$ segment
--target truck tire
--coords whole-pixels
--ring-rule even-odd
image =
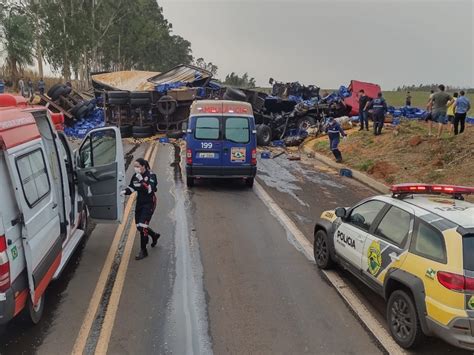
[[[239,101],[247,101],[247,99],[246,94],[242,91],[238,89],[232,88],[228,87],[230,88],[227,88],[225,94],[224,92],[223,98],[224,100]]]
[[[130,92],[129,96],[131,100],[136,99],[146,99],[151,100],[151,97],[150,92],[146,91],[134,91]]]
[[[28,313],[28,317],[29,321],[35,325],[39,323],[42,317],[44,309],[45,294],[43,292],[43,294],[38,301],[37,305],[35,306],[34,307],[30,296],[28,296],[28,303],[27,307]]]
[[[57,89],[53,91],[51,96],[49,97],[54,101],[58,100],[61,96],[65,96],[69,95],[72,90],[69,86],[63,85],[62,85],[57,88]]]
[[[264,124],[259,124],[261,125],[257,125],[257,144],[260,146],[268,146],[271,142],[272,138],[272,134],[271,129],[270,127]]]
[[[86,116],[89,112],[89,107],[87,102],[83,102],[75,106],[76,110],[74,111],[73,116],[78,120]],[[72,111],[71,112],[72,114]]]
[[[298,120],[297,126],[299,130],[303,130],[305,131],[312,126],[315,126],[317,123],[315,118],[310,116],[304,116]]]
[[[130,105],[133,106],[151,106],[151,102],[150,98],[131,98],[130,101]]]
[[[425,337],[425,336],[421,328],[421,323],[419,319],[415,304],[411,296],[405,291],[400,289],[393,292],[390,296],[387,305],[387,309],[386,313],[387,321],[391,334],[395,341],[402,347],[406,349],[413,349],[422,343]]]
[[[176,100],[172,97],[168,95],[164,95],[166,96],[163,96],[158,100],[156,104],[160,113],[164,115],[170,115],[174,113],[176,109],[177,105],[177,104]]]
[[[334,266],[334,262],[331,256],[329,248],[328,237],[327,233],[323,230],[318,230],[315,234],[314,239],[313,250],[315,261],[318,267],[323,270],[330,269]]]
[[[177,131],[171,131],[167,133],[166,134],[166,135],[168,138],[179,139],[183,137],[185,133],[180,130],[175,130]]]
[[[154,134],[155,130],[153,126],[147,125],[145,126],[133,126],[132,129],[132,136],[135,138],[145,138],[150,137]]]
[[[123,125],[121,126],[120,127],[121,137],[124,138],[128,138],[132,136],[132,125]]]
[[[52,98],[53,93],[58,89],[58,88],[63,86],[63,84],[57,83],[59,84],[55,84],[48,90],[47,95],[48,97]]]
[[[130,102],[130,93],[127,91],[111,91],[107,92],[107,103],[110,105],[128,105]]]

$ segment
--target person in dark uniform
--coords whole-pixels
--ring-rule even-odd
[[[122,195],[131,195],[132,193],[137,192],[137,197],[135,211],[135,221],[137,228],[140,233],[140,252],[135,258],[136,260],[140,260],[148,256],[147,247],[149,237],[152,237],[152,247],[156,246],[160,234],[152,230],[149,225],[155,209],[157,200],[155,194],[157,190],[157,176],[151,171],[149,163],[144,158],[139,158],[134,163],[135,173],[132,178],[130,184],[126,189],[122,191]]]
[[[385,114],[387,111],[387,105],[385,100],[382,95],[382,92],[379,92],[376,98],[369,102],[366,107],[373,109],[374,125],[374,135],[380,135],[383,127],[385,118]]]
[[[326,128],[326,132],[328,135],[330,143],[330,149],[335,157],[336,158],[336,162],[341,163],[342,161],[342,155],[338,148],[340,141],[340,136],[346,137],[348,135],[344,131],[340,125],[335,119],[331,117],[328,124]]]

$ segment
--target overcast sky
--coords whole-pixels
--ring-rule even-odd
[[[314,83],[323,88],[334,88],[353,79],[377,82],[386,90],[405,84],[438,83],[474,87],[474,0],[272,0],[157,0],[164,10],[164,15],[173,25],[174,32],[191,41],[194,58],[202,57],[207,61],[211,61],[219,67],[218,75],[222,78],[233,70],[240,74],[247,72],[256,78],[258,85],[267,85],[270,76],[280,81],[299,81],[306,84]]]

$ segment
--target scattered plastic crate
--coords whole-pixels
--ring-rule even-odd
[[[340,176],[352,178],[353,175],[351,170],[346,168],[342,168],[341,170],[340,168]]]
[[[270,159],[271,157],[271,153],[269,151],[265,151],[261,153],[261,158],[264,159]]]

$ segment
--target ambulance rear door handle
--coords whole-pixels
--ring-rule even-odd
[[[399,261],[400,259],[400,257],[394,252],[390,253],[389,255],[392,261]]]

